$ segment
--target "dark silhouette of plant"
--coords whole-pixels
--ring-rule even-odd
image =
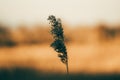
[[[51,33],[53,36],[54,40],[52,44],[51,43],[51,48],[52,46],[57,53],[58,51],[58,57],[60,57],[61,61],[66,65],[67,75],[67,79],[69,74],[68,65],[68,59],[66,47],[64,43],[64,39],[63,30],[62,26],[61,21],[60,19],[56,19],[55,16],[51,15],[48,17],[48,21],[49,20],[52,27],[51,28]]]

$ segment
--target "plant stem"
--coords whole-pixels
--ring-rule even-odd
[[[69,67],[68,63],[68,59],[67,57],[66,69],[67,77],[66,75],[67,80],[69,80],[69,69],[68,65]]]

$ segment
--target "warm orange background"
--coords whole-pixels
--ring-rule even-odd
[[[69,28],[68,25],[64,25],[64,30],[66,41],[66,45],[68,53],[69,59],[69,67],[70,73],[88,73],[92,74],[97,73],[120,73],[120,25],[116,25],[112,26],[104,24],[100,24],[92,27],[77,25],[81,27],[71,28]],[[60,60],[57,56],[57,52],[54,51],[50,46],[50,45],[53,40],[51,35],[50,34],[50,27],[43,25],[35,25],[31,28],[26,28],[28,27],[24,25],[20,25],[18,28],[14,29],[9,28],[2,25],[0,27],[0,67],[10,68],[15,67],[29,67],[37,69],[48,73],[55,72],[59,72],[63,73],[67,71],[66,70],[65,66]]]

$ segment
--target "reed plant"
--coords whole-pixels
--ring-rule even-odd
[[[60,58],[61,62],[65,64],[66,66],[67,80],[68,80],[69,76],[69,70],[68,61],[68,57],[66,48],[65,44],[64,33],[61,21],[58,17],[56,20],[56,17],[52,15],[51,14],[48,18],[49,22],[50,20],[51,28],[51,33],[53,36],[54,41],[52,42],[50,46],[53,48],[54,48],[55,51],[58,52],[58,57]]]

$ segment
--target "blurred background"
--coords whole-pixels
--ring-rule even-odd
[[[62,20],[62,24],[64,29],[65,38],[65,42],[67,49],[69,60],[69,70],[70,74],[69,76],[70,80],[120,80],[120,4],[120,0],[18,0],[0,0],[0,80],[65,80],[66,72],[66,68],[64,64],[60,60],[57,56],[57,52],[54,51],[49,45],[54,41],[50,33],[50,25],[47,19],[49,15],[54,15]]]

